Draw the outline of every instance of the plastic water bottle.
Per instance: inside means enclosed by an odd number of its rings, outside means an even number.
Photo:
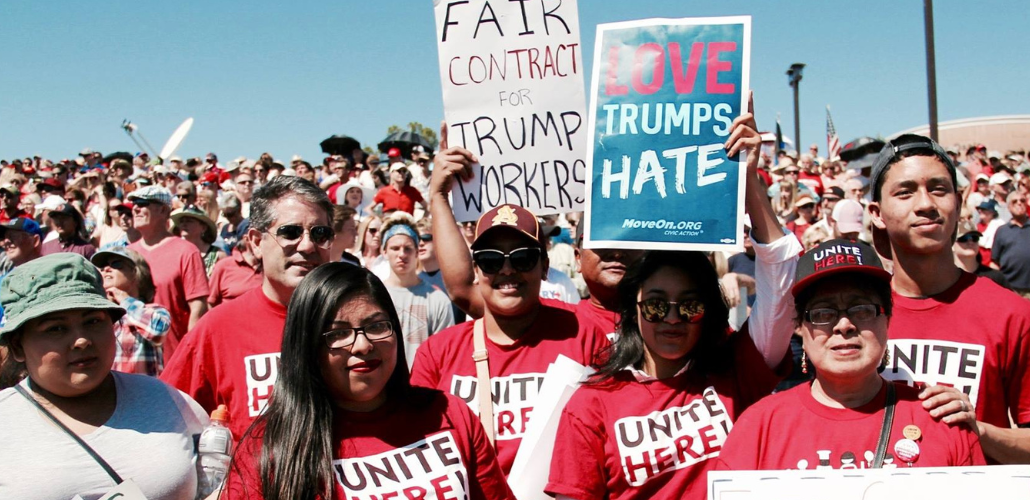
[[[198,499],[203,499],[219,489],[224,481],[230,464],[233,439],[231,432],[226,426],[228,419],[228,411],[226,405],[220,405],[210,416],[211,423],[201,434],[198,446]]]

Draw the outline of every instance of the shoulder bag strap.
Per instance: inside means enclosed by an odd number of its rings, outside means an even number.
[[[891,434],[895,404],[895,390],[893,382],[887,381],[887,388],[884,418],[877,449],[872,468],[882,468]]]
[[[19,384],[14,387],[21,395],[31,403],[81,446],[105,471],[112,479],[116,484],[120,484],[124,481],[111,466],[90,447],[90,446],[45,408],[33,397],[24,390]]]
[[[483,319],[474,320],[473,334],[474,346],[473,357],[476,367],[479,403],[479,416],[491,445],[494,445],[495,438],[493,409],[490,376],[488,358],[488,352],[486,347],[485,330]]]

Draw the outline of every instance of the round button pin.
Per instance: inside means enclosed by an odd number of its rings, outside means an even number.
[[[914,441],[910,439],[901,439],[895,444],[894,448],[895,456],[902,461],[910,464],[916,462],[920,455],[920,449],[918,444]]]
[[[903,430],[903,434],[906,438],[915,441],[919,441],[922,435],[920,428],[915,425],[911,424],[906,426]]]

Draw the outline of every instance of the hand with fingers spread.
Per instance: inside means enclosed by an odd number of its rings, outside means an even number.
[[[962,424],[968,425],[975,433],[980,434],[980,430],[976,417],[975,409],[966,394],[953,387],[940,385],[926,387],[919,395],[924,408],[935,418],[951,425]]]

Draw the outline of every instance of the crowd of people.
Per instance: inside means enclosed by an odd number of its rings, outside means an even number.
[[[456,221],[449,196],[453,182],[471,177],[475,154],[449,145],[443,128],[438,152],[392,150],[381,157],[357,149],[313,164],[297,156],[286,165],[267,154],[220,163],[216,154],[191,159],[111,159],[87,149],[74,159],[54,163],[37,157],[0,162],[0,302],[4,314],[0,327],[0,459],[10,468],[0,481],[0,498],[95,498],[130,480],[150,499],[193,499],[197,494],[195,438],[222,404],[236,444],[226,484],[210,498],[490,498],[515,498],[507,482],[551,364],[562,356],[594,370],[561,411],[549,474],[539,488],[556,499],[705,498],[708,470],[863,468],[1030,463],[1030,227],[1027,214],[1030,166],[1025,152],[994,153],[976,145],[960,153],[915,134],[894,138],[861,169],[811,151],[765,153],[751,112],[736,118],[724,148],[730,157],[747,152],[745,251],[739,254],[584,248],[577,213],[541,216],[514,204],[492,207],[475,222]],[[743,325],[730,324],[730,309],[746,309]]]

